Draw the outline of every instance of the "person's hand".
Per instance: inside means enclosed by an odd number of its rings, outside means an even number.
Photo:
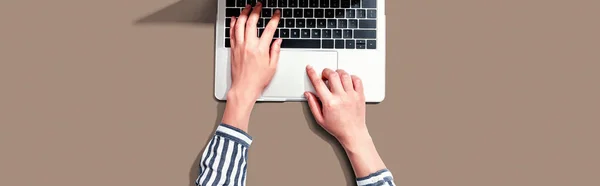
[[[366,110],[365,99],[361,79],[356,76],[350,75],[345,70],[337,70],[337,72],[330,69],[323,70],[322,74],[322,78],[318,76],[316,71],[312,67],[307,66],[307,73],[315,89],[317,95],[310,92],[304,93],[316,122],[332,135],[337,138],[340,143],[345,146],[350,145],[355,141],[360,140],[370,140],[365,120]]]
[[[261,37],[257,37],[257,25],[262,7],[262,3],[258,2],[251,12],[251,8],[248,4],[241,13],[239,18],[231,17],[230,39],[231,51],[231,78],[232,82],[231,87],[227,93],[227,102],[222,121],[223,123],[231,125],[247,132],[250,115],[256,100],[262,93],[274,76],[279,58],[281,38],[273,42],[273,37],[280,19],[280,11],[276,10],[270,21],[267,25]]]
[[[251,8],[248,4],[243,10],[238,18],[232,17],[231,20],[230,38],[231,52],[231,72],[232,84],[228,96],[241,99],[247,99],[255,101],[264,90],[274,76],[279,58],[280,48],[282,40],[278,39],[273,42],[273,37],[280,19],[280,11],[276,10],[270,21],[267,25],[261,38],[257,37],[257,25],[262,7],[262,3],[258,2],[251,12]]]

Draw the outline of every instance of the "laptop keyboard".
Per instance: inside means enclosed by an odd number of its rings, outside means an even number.
[[[230,32],[230,17],[234,16],[238,17],[242,9],[248,4],[254,6],[257,2],[261,2],[263,6],[260,18],[257,24],[258,32],[258,36],[260,37],[269,21],[275,10],[281,10],[281,18],[276,32],[273,38],[283,38],[281,48],[324,49],[376,49],[377,27],[377,0],[226,0],[225,41],[226,47],[230,48],[229,30]]]

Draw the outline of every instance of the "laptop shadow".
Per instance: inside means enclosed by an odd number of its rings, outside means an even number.
[[[143,24],[193,24],[191,25],[213,24],[216,22],[216,18],[217,10],[218,0],[181,0],[157,11],[139,19],[133,22],[134,25]]]

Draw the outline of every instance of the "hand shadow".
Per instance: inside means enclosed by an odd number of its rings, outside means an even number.
[[[307,121],[309,128],[322,139],[330,144],[336,155],[340,165],[345,177],[347,186],[352,186],[356,185],[355,176],[350,162],[343,147],[339,143],[336,138],[329,134],[329,133],[316,123],[316,122],[308,104],[308,102],[303,102],[303,112]]]
[[[148,15],[142,18],[135,21],[134,24],[168,23],[198,24],[214,24],[216,21],[216,19],[218,0],[181,0],[177,2]]]
[[[210,141],[213,136],[211,132],[211,134],[207,139],[204,147],[199,153],[195,159],[190,169],[189,176],[190,182],[189,186],[196,186],[195,182],[199,175],[200,164],[200,160],[203,152],[207,147],[208,146]],[[225,107],[225,102],[219,102],[217,105],[217,116],[215,120],[215,124],[213,130],[214,132],[221,122],[221,118],[222,118]]]

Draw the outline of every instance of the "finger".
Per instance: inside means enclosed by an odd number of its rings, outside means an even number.
[[[261,46],[266,47],[268,47],[271,43],[275,32],[279,23],[280,19],[280,10],[276,10],[274,14],[264,30],[260,40],[261,44]]]
[[[273,67],[277,67],[278,62],[279,60],[280,48],[282,41],[282,39],[280,38],[276,40],[272,43],[270,54],[270,65]]]
[[[330,85],[331,92],[336,93],[344,92],[343,86],[342,86],[340,78],[338,73],[328,68],[327,68],[323,70],[322,75],[323,78],[327,79]]]
[[[323,113],[322,112],[322,108],[320,102],[317,97],[313,94],[309,92],[305,92],[305,94],[304,94],[307,99],[308,104],[313,115],[317,123],[322,124],[324,121]]]
[[[262,5],[259,1],[255,6],[250,14],[247,22],[246,23],[245,39],[253,38],[257,38],[257,25],[260,15],[260,13],[262,9]]]
[[[237,19],[237,21],[235,25],[236,26],[235,29],[236,29],[235,34],[236,42],[239,43],[243,43],[245,40],[245,36],[244,38],[245,32],[246,27],[245,29],[246,22],[248,18],[248,15],[250,11],[250,5],[248,4],[242,11],[240,15]]]
[[[307,74],[317,94],[320,98],[325,99],[330,96],[331,96],[331,93],[323,81],[318,75],[312,66],[308,65],[306,68],[307,72]]]
[[[351,76],[345,71],[341,69],[336,70],[336,71],[340,76],[341,81],[343,88],[346,92],[353,91],[354,91],[354,89]]]
[[[235,29],[232,28],[235,28],[236,22],[237,19],[236,19],[235,16],[231,17],[230,28],[231,28],[230,31],[230,44],[231,48],[234,48],[235,46],[235,42],[236,44],[235,40],[236,36],[235,38]]]
[[[353,75],[351,76],[354,88],[354,90],[362,95],[364,95],[364,88],[362,82],[362,80],[357,76]]]

